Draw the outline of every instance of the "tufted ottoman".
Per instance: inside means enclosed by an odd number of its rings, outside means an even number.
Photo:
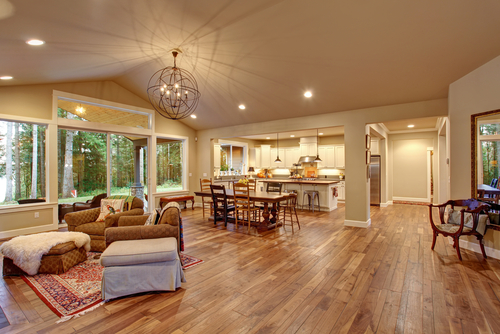
[[[76,248],[74,241],[69,241],[71,242],[61,243],[51,248],[49,252],[42,257],[41,265],[38,271],[39,274],[60,274],[65,272],[77,264],[87,260],[87,254],[84,247]],[[3,275],[17,275],[26,274],[25,272],[13,263],[12,259],[4,256],[3,267]]]

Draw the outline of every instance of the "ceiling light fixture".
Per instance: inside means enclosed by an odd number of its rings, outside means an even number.
[[[79,107],[76,108],[76,111],[82,114],[86,111],[85,110],[81,105],[80,103]]]
[[[312,93],[310,91],[306,91],[304,94],[305,97],[308,98],[312,97]]]
[[[281,163],[282,162],[280,158],[279,157],[279,133],[277,133],[277,157],[275,161],[273,162],[277,163]]]
[[[33,40],[29,40],[25,42],[28,44],[34,46],[39,46],[45,44],[45,41],[34,39]]]
[[[190,117],[194,119],[198,118],[197,117],[196,115],[192,114]]]
[[[265,138],[269,140],[270,138],[271,137],[267,137]]]
[[[0,78],[2,80],[10,80],[14,78],[11,76],[3,76],[1,77]]]
[[[411,128],[412,128],[416,125],[411,124],[406,127]]]
[[[319,135],[323,135],[325,133],[319,133]]]
[[[153,74],[149,81],[147,91],[150,102],[155,110],[162,116],[168,119],[175,120],[183,119],[191,115],[197,107],[201,95],[198,90],[198,86],[194,77],[191,73],[176,66],[176,56],[182,52],[178,49],[174,49],[172,53],[174,60],[174,66],[159,70]]]
[[[246,109],[245,105],[241,104],[240,106],[239,104],[239,109],[243,110]]]
[[[317,154],[316,158],[312,161],[315,162],[322,162],[322,161],[319,156],[319,147],[318,149],[319,143],[319,137],[318,128],[317,131]]]
[[[296,136],[294,135],[290,135],[291,138],[292,136],[292,138]]]

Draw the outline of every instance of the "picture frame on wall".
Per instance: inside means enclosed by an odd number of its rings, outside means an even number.
[[[366,164],[369,165],[371,160],[371,152],[372,151],[368,150],[366,152]]]
[[[365,142],[365,146],[367,150],[370,150],[371,148],[371,136],[368,134],[366,134]]]

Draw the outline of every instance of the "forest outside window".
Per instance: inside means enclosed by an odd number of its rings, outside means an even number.
[[[479,166],[478,170],[483,175],[479,179],[479,183],[490,184],[493,179],[499,179],[500,144],[500,120],[491,120],[487,123],[479,125],[479,137],[481,157],[478,161]]]
[[[156,150],[157,172],[157,192],[162,192],[183,190],[183,161],[184,157],[183,154],[184,144],[182,140],[176,140],[164,138],[157,138]]]
[[[47,127],[43,125],[16,122],[0,121],[0,205],[7,205],[18,204],[17,200],[24,199],[44,199],[46,195],[46,148],[45,144]]]

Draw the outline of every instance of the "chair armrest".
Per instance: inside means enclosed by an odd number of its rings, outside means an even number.
[[[144,225],[146,221],[150,215],[144,215],[138,216],[140,215],[136,215],[132,216],[122,216],[118,221],[118,227],[123,226],[127,226]]]
[[[179,227],[166,224],[161,225],[135,226],[123,226],[112,228],[106,229],[105,232],[106,247],[114,241],[127,240],[152,239],[159,238],[171,237],[175,237],[179,243]]]
[[[68,213],[64,217],[66,222],[68,226],[68,231],[74,231],[77,226],[88,223],[95,222],[100,214],[100,208],[95,208],[97,209],[92,209],[74,212]]]
[[[118,222],[120,218],[120,217],[124,216],[143,215],[145,210],[137,208],[131,210],[110,215],[105,218],[105,228],[114,227],[118,227]],[[100,207],[96,209],[100,211]]]

